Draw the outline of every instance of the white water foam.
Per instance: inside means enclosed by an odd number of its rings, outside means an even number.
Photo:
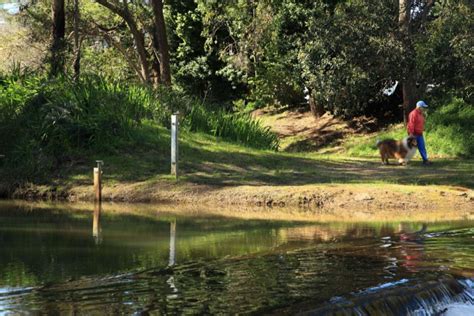
[[[448,316],[459,316],[474,315],[474,305],[459,303],[456,303],[448,305],[446,311],[441,315]]]

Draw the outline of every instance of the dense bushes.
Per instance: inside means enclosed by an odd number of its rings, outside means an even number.
[[[153,90],[146,87],[107,81],[98,77],[87,76],[76,82],[63,78],[51,80],[35,75],[12,75],[0,80],[0,154],[7,154],[6,164],[13,169],[18,177],[36,177],[62,163],[73,160],[87,151],[110,153],[127,146],[134,138],[135,133],[144,119],[151,119],[161,125],[169,127],[170,113],[179,110],[183,115],[183,127],[196,131],[200,131],[251,146],[261,148],[276,149],[278,145],[276,136],[249,118],[220,111],[214,112],[208,111],[195,100],[179,93],[166,90]],[[208,123],[203,125],[199,119]]]
[[[85,149],[99,149],[103,151],[111,151],[119,140],[130,138],[132,129],[138,125],[144,113],[143,107],[138,99],[134,97],[133,90],[128,89],[121,85],[103,81],[99,78],[89,77],[77,83],[71,82],[66,79],[48,80],[38,76],[24,76],[17,78],[11,77],[4,80],[0,86],[0,118],[1,134],[0,141],[2,151],[6,151],[10,167],[17,168],[26,175],[34,176],[72,158]]]

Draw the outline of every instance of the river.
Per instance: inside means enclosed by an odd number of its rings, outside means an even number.
[[[266,314],[363,314],[463,315],[474,312],[474,221],[467,219],[430,218],[425,221],[406,222],[398,220],[370,222],[348,221],[294,221],[289,218],[248,218],[236,216],[238,210],[215,214],[200,208],[191,212],[169,211],[164,207],[109,207],[102,209],[88,205],[70,206],[63,204],[0,202],[0,314],[16,313],[63,314]]]

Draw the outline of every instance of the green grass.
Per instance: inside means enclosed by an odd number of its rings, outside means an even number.
[[[394,166],[382,166],[377,158],[353,158],[341,155],[321,155],[313,153],[286,153],[254,149],[220,140],[208,134],[183,131],[180,134],[180,178],[177,185],[197,184],[223,187],[247,185],[253,186],[268,185],[274,186],[289,185],[297,186],[311,184],[348,184],[378,186],[386,184],[421,185],[447,185],[474,188],[474,160],[458,159],[437,159],[432,167],[422,167],[420,159],[415,159],[408,167]],[[82,159],[56,169],[46,184],[64,187],[72,187],[76,185],[90,185],[92,170],[97,159],[105,160],[104,179],[108,187],[118,183],[175,183],[174,178],[170,176],[170,136],[169,130],[151,121],[144,121],[130,140],[124,142],[122,147],[115,152],[107,153],[84,152]]]
[[[395,166],[382,166],[376,158],[348,158],[343,156],[310,154],[284,153],[267,150],[258,150],[223,141],[207,134],[184,131],[180,135],[180,177],[178,184],[198,184],[215,186],[268,185],[278,186],[282,185],[335,184],[339,183],[369,185],[393,184],[416,185],[455,185],[474,188],[474,180],[471,175],[474,171],[474,160],[444,159],[436,160],[435,165],[429,168],[423,167],[418,159],[407,167]],[[170,175],[170,138],[168,130],[154,123],[147,121],[140,128],[137,137],[137,141],[131,142],[116,154],[103,155],[90,153],[88,159],[67,169],[60,170],[62,182],[67,186],[82,184],[90,185],[92,168],[96,159],[102,159],[106,162],[104,168],[105,180],[109,186],[115,183],[154,182],[176,182]]]
[[[267,149],[278,150],[279,146],[279,140],[276,134],[271,131],[269,127],[263,127],[259,121],[252,119],[250,115],[241,113],[229,113],[221,109],[213,111],[208,110],[202,105],[195,105],[187,115],[184,120],[185,125],[192,131],[207,132],[212,135],[223,139],[237,142],[258,149]]]

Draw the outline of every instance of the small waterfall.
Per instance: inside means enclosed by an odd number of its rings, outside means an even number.
[[[437,280],[423,281],[415,280],[408,282],[396,282],[392,284],[378,286],[355,294],[350,298],[335,298],[329,303],[319,308],[310,310],[300,313],[300,315],[414,315],[418,316],[437,315],[466,315],[466,309],[468,314],[474,314],[474,280],[470,279],[466,279],[458,280],[450,276],[446,275]]]

